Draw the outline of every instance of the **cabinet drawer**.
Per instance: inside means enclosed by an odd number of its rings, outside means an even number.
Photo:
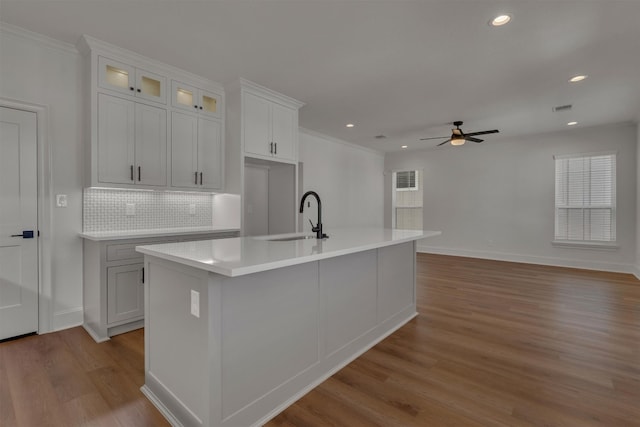
[[[152,244],[148,242],[143,243],[137,243],[119,244],[107,245],[107,261],[114,261],[128,259],[142,259],[144,255],[135,251],[135,247],[139,245]]]
[[[175,240],[144,241],[133,243],[113,244],[107,245],[107,261],[132,260],[138,259],[142,260],[144,256],[143,254],[135,251],[135,247],[138,246],[168,243],[172,243],[178,241],[174,239]]]
[[[114,244],[107,246],[107,261],[115,261],[129,259],[141,259],[145,256],[143,254],[135,251],[136,246],[156,244],[157,243],[165,243],[163,242],[140,242],[138,243]]]

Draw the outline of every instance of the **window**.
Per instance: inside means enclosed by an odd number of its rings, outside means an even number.
[[[400,172],[396,172],[396,190],[401,191],[414,191],[418,190],[419,171],[402,171]]]
[[[393,210],[392,215],[393,227],[399,229],[417,229],[421,230],[423,227],[423,191],[416,191],[423,186],[420,184],[421,176],[417,170],[405,171],[394,172],[393,176],[392,197]]]
[[[598,154],[596,155],[582,155],[560,156],[555,157],[555,240],[566,242],[616,242],[616,154]]]

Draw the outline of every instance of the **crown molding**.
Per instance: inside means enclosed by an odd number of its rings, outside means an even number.
[[[303,127],[299,127],[299,132],[315,137],[323,139],[328,141],[334,143],[342,145],[359,150],[364,151],[371,154],[375,154],[379,156],[384,157],[385,153],[381,151],[371,148],[363,146],[350,142],[336,138],[311,130],[307,129]]]
[[[74,45],[34,32],[5,22],[0,22],[0,31],[6,33],[12,34],[44,45],[50,48],[77,55],[79,52]]]

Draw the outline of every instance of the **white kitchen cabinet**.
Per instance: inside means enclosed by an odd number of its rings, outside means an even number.
[[[178,108],[214,117],[221,118],[224,107],[221,95],[209,90],[202,89],[173,79],[172,84],[172,106]]]
[[[101,56],[98,56],[98,83],[101,88],[115,91],[136,97],[164,104],[166,104],[166,77],[146,70]]]
[[[278,158],[297,160],[297,142],[298,128],[298,113],[297,109],[289,108],[276,103],[272,103],[271,108],[271,129],[272,139],[274,143],[274,156]]]
[[[98,182],[102,184],[129,184],[147,186],[166,186],[166,110],[148,105],[104,94],[98,94],[98,136],[97,140],[98,150]]]
[[[228,88],[226,93],[227,111],[226,140],[225,191],[241,195],[241,231],[243,235],[267,228],[268,234],[292,232],[297,231],[298,186],[298,112],[304,103],[244,79],[240,79],[237,83]],[[268,182],[255,183],[256,176],[265,175]],[[268,222],[259,217],[258,212],[268,212]],[[256,187],[268,189],[268,193],[257,194]],[[256,174],[256,168],[262,169]]]
[[[266,157],[291,161],[295,161],[297,154],[298,110],[278,103],[261,96],[247,92],[243,94],[242,105],[244,140],[244,150],[246,154],[254,154]]]
[[[200,234],[187,234],[178,236],[109,240],[92,240],[85,237],[83,247],[83,285],[84,327],[96,342],[107,341],[109,337],[143,327],[144,323],[144,283],[146,279],[142,254],[135,251],[136,246],[185,241],[225,238],[238,236],[234,230]]]
[[[188,114],[174,111],[172,115],[171,160],[171,186],[178,188],[191,188],[211,190],[222,190],[223,182],[222,124],[219,120],[211,119],[192,114]]]
[[[76,45],[83,54],[83,63],[87,82],[85,106],[89,119],[85,128],[87,144],[85,151],[85,187],[139,188],[159,190],[182,189],[204,191],[224,191],[225,103],[224,88],[216,83],[188,72],[84,35]],[[177,145],[172,143],[172,112],[190,113],[197,117],[195,128],[196,145],[193,151],[195,162],[180,158],[174,161],[171,156],[177,146],[187,147],[190,143],[179,139]],[[189,167],[176,169],[177,177],[172,177],[173,164]],[[185,179],[188,170],[189,180]],[[188,154],[180,153],[183,158]]]

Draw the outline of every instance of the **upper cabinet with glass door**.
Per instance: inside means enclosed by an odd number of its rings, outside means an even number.
[[[139,98],[156,102],[166,105],[166,77],[161,75],[101,56],[98,56],[98,83],[101,88],[108,89]]]
[[[173,107],[214,117],[221,118],[224,110],[224,105],[222,105],[222,95],[174,80],[172,80],[172,105]]]

